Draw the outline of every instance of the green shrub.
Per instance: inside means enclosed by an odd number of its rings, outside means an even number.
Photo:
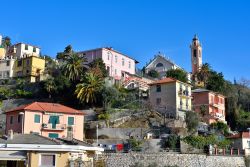
[[[204,147],[210,145],[208,144],[216,145],[220,148],[224,148],[228,147],[231,143],[232,142],[226,139],[220,140],[219,140],[217,136],[213,135],[211,135],[206,137],[202,136],[188,136],[182,139],[185,143],[189,144],[194,147],[200,149],[204,149]]]

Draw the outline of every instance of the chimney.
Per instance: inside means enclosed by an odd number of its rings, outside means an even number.
[[[12,129],[8,131],[8,139],[12,140],[13,138],[13,130]]]

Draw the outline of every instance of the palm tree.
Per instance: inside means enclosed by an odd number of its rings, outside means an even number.
[[[56,91],[57,87],[56,89],[56,84],[54,79],[55,78],[52,77],[48,78],[45,82],[44,86],[45,90],[49,93],[49,98],[51,98],[51,94]]]
[[[85,70],[87,68],[86,63],[86,59],[83,57],[82,57],[75,53],[71,53],[66,59],[64,63],[63,68],[64,75],[70,79],[72,81],[80,80],[80,78],[82,74]]]
[[[206,83],[211,71],[211,67],[208,63],[204,63],[206,64],[203,64],[200,70],[197,74],[197,76],[198,80],[204,82],[205,85]]]
[[[104,83],[102,79],[96,75],[90,72],[91,73],[86,73],[84,82],[77,85],[76,88],[75,93],[77,94],[77,98],[82,102],[91,103],[96,102],[96,97],[102,88]]]

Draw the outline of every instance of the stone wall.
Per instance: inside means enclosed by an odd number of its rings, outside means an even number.
[[[245,164],[244,157],[222,156],[210,156],[198,154],[185,154],[163,153],[154,153],[150,154],[142,153],[109,153],[111,154],[107,154],[103,155],[103,157],[106,161],[106,166],[109,167],[130,167],[135,164],[138,163],[143,167],[147,167],[148,165],[152,165],[156,167],[175,166],[175,165],[179,167],[245,167]]]

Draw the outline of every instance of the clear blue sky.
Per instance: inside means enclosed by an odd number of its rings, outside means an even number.
[[[243,77],[250,79],[250,2],[246,0],[212,0],[203,1],[185,0],[84,0],[59,0],[32,0],[21,1],[17,0],[1,1],[0,6],[1,17],[0,26],[0,34],[10,36],[14,42],[24,42],[42,47],[42,53],[47,54],[54,57],[58,51],[62,51],[66,45],[71,44],[76,51],[105,46],[111,46],[115,49],[131,56],[138,60],[140,63],[138,67],[144,66],[158,51],[162,52],[188,71],[191,71],[191,65],[190,50],[189,46],[194,34],[197,34],[203,46],[203,62],[209,62],[215,70],[223,72],[226,79],[233,80],[233,78],[239,79]]]

